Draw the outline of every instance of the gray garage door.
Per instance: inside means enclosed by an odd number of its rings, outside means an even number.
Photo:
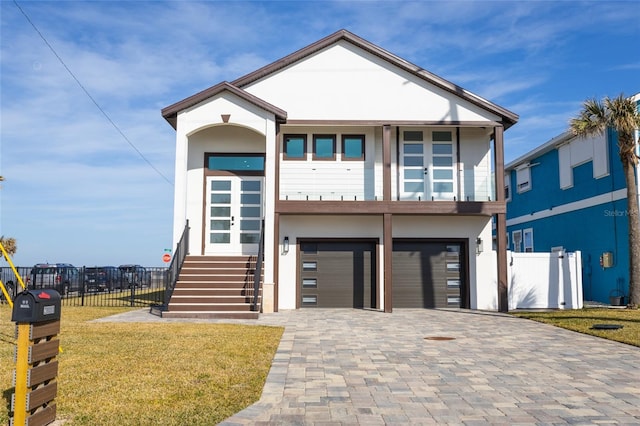
[[[404,241],[394,241],[393,248],[393,308],[428,308],[465,307],[464,294],[465,279],[463,243],[457,242]]]
[[[348,308],[376,308],[376,293],[375,278],[376,274],[375,251],[375,243],[369,242],[326,242],[313,241],[300,243],[300,307]]]

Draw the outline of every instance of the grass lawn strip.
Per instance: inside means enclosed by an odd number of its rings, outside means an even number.
[[[566,329],[640,347],[640,310],[635,309],[591,308],[587,308],[579,310],[566,310],[523,312],[512,312],[511,314],[515,316],[549,324]],[[622,325],[621,329],[598,330],[593,327],[600,324],[611,324]]]

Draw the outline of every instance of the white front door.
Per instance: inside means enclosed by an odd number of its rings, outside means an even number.
[[[235,255],[254,255],[258,253],[258,249],[263,211],[262,195],[264,178],[252,176],[215,176],[207,178],[206,204],[205,211],[205,254],[210,255],[226,254]]]
[[[401,199],[406,200],[423,200],[427,201],[436,200],[454,200],[456,183],[455,162],[455,148],[449,131],[424,132],[420,131],[405,132],[401,145],[400,159]],[[428,134],[424,138],[423,133]]]

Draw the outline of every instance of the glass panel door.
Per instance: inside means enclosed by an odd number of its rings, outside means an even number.
[[[448,200],[453,201],[456,193],[455,152],[451,131],[435,131],[431,132],[413,131],[405,131],[401,142],[400,165],[401,194],[400,198],[404,200]],[[425,132],[427,137],[423,139]]]
[[[402,176],[401,191],[401,199],[408,200],[424,200],[426,195],[425,190],[425,184],[428,170],[425,164],[425,149],[423,142],[404,142],[402,146],[401,161],[401,172]]]
[[[238,176],[207,177],[207,200],[205,220],[205,254],[257,254],[260,235],[260,227],[263,213],[262,198],[263,177]]]
[[[431,145],[431,156],[430,160],[431,166],[431,185],[430,192],[434,200],[446,200],[453,201],[454,197],[454,171],[453,144],[450,142],[433,142]]]

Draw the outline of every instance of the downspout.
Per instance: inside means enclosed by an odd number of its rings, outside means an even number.
[[[457,193],[459,201],[464,201],[462,198],[462,193],[461,178],[460,180],[461,175],[460,164],[461,164],[460,143],[460,127],[456,127],[456,162],[457,184]]]
[[[395,140],[396,146],[396,200],[400,200],[400,143],[399,145],[400,138],[400,130],[399,126],[396,126],[396,142]]]

